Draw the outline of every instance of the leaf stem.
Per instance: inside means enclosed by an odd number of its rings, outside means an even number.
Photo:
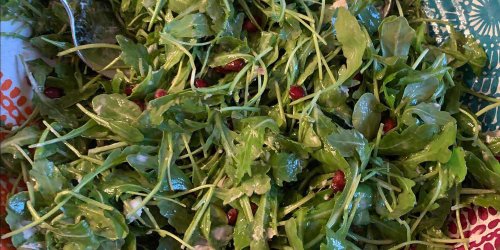
[[[494,103],[487,106],[479,111],[475,114],[476,116],[477,117],[478,117],[486,113],[491,110],[496,108],[500,106],[500,102],[496,102],[498,103]]]
[[[284,207],[283,211],[280,217],[282,218],[286,216],[288,214],[306,203],[315,197],[315,193],[313,192],[310,193],[295,203],[288,206]]]
[[[115,44],[99,43],[96,43],[92,44],[88,44],[76,46],[72,48],[60,52],[56,55],[60,57],[66,55],[82,50],[90,49],[105,48],[121,50],[121,47]]]
[[[464,195],[481,194],[487,194],[496,193],[496,191],[492,189],[483,189],[465,188],[461,188],[460,194]]]
[[[159,229],[155,229],[154,231],[156,232],[162,237],[168,236],[174,239],[182,245],[191,250],[192,250],[196,249],[193,247],[185,241],[184,241],[178,237],[176,235],[169,232],[165,230]]]

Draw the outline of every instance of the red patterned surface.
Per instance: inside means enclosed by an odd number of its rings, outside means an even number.
[[[27,119],[26,115],[30,115],[32,112],[32,108],[28,104],[26,96],[22,95],[21,90],[11,79],[4,79],[4,74],[0,70],[0,79],[1,83],[0,88],[0,103],[1,107],[4,111],[0,116],[0,120],[4,122],[7,126],[11,126],[23,123]]]
[[[28,99],[22,92],[17,83],[13,82],[10,78],[4,77],[4,73],[0,71],[0,110],[1,108],[0,120],[4,123],[6,127],[11,127],[20,124],[26,120],[28,115],[32,114],[32,110],[28,103]],[[9,227],[5,221],[6,211],[6,203],[17,179],[11,178],[4,174],[0,174],[0,235],[9,232]],[[0,240],[0,250],[8,250],[15,249],[11,244],[11,238]],[[20,183],[15,191],[18,192],[24,190],[24,183]],[[4,139],[7,133],[0,133],[0,141]]]
[[[464,237],[469,239],[469,250],[491,250],[500,249],[500,215],[494,208],[475,207],[473,206],[469,208],[460,209],[460,223],[463,230]],[[460,238],[455,212],[450,219],[448,230],[449,228],[450,237],[456,239]],[[455,249],[460,250],[465,250],[464,244],[457,244]]]

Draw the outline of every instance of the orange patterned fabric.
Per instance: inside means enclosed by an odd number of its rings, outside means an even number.
[[[31,107],[27,106],[27,97],[22,95],[20,88],[13,84],[12,80],[7,78],[5,80],[2,72],[0,72],[0,79],[1,83],[0,88],[0,103],[1,107],[4,111],[0,116],[0,120],[8,127],[20,124],[26,120],[28,115],[32,113]]]

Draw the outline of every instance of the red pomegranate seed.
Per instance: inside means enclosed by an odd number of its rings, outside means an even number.
[[[156,90],[154,96],[155,99],[158,98],[165,96],[167,93],[168,92],[164,89],[159,88],[159,89]]]
[[[55,87],[46,87],[44,90],[44,94],[49,98],[54,99],[59,98],[63,96],[63,90],[59,88]]]
[[[222,67],[224,66],[217,66],[219,67],[215,67],[214,69],[216,72],[222,74],[226,74],[230,72],[226,70]]]
[[[395,128],[396,126],[397,125],[395,120],[391,118],[388,118],[384,120],[383,125],[384,123],[383,129],[384,133],[386,133]]]
[[[257,25],[253,23],[250,19],[245,19],[243,25],[243,29],[247,31],[248,32],[257,32],[258,30],[258,29]]]
[[[344,171],[338,170],[333,175],[331,187],[334,193],[340,192],[343,191],[344,188],[346,183]]]
[[[237,59],[223,66],[223,69],[228,72],[239,72],[246,64],[245,60],[240,58],[241,59]]]
[[[133,90],[133,86],[131,85],[127,85],[126,87],[125,85],[124,92],[127,96],[130,96],[131,95]]]
[[[353,78],[353,79],[358,81],[361,82],[363,81],[363,75],[361,73],[357,73]]]
[[[231,225],[235,225],[237,218],[238,214],[238,210],[234,208],[232,208],[227,212],[227,216],[228,224]]]
[[[203,88],[208,87],[209,83],[208,85],[208,82],[203,79],[198,78],[196,79],[195,80],[195,86],[198,88]]]
[[[296,100],[301,98],[305,96],[306,94],[306,93],[303,87],[296,85],[294,85],[290,87],[289,93],[290,97],[292,100]]]
[[[133,102],[137,104],[140,108],[141,110],[145,110],[145,105],[144,101],[140,100],[134,100]]]
[[[498,160],[496,161],[499,161],[500,163],[500,155],[498,155],[494,157]]]
[[[252,202],[250,204],[253,216],[254,215],[255,215],[256,212],[258,208],[258,205]]]
[[[30,154],[30,156],[34,157],[35,155],[36,148],[29,148],[28,150]]]

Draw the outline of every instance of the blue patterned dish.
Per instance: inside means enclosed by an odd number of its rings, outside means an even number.
[[[495,98],[500,98],[500,0],[424,0],[424,11],[429,18],[448,21],[456,29],[467,35],[474,37],[484,48],[488,57],[488,63],[481,76],[475,76],[470,69],[465,67],[464,78],[469,87],[475,91],[491,96]],[[488,131],[496,131],[500,130],[500,107],[499,106],[478,118],[483,124],[483,128]],[[431,29],[439,43],[444,41],[448,35],[450,29],[443,25],[431,24]],[[477,111],[490,104],[475,97],[469,96],[463,100],[472,110]]]

